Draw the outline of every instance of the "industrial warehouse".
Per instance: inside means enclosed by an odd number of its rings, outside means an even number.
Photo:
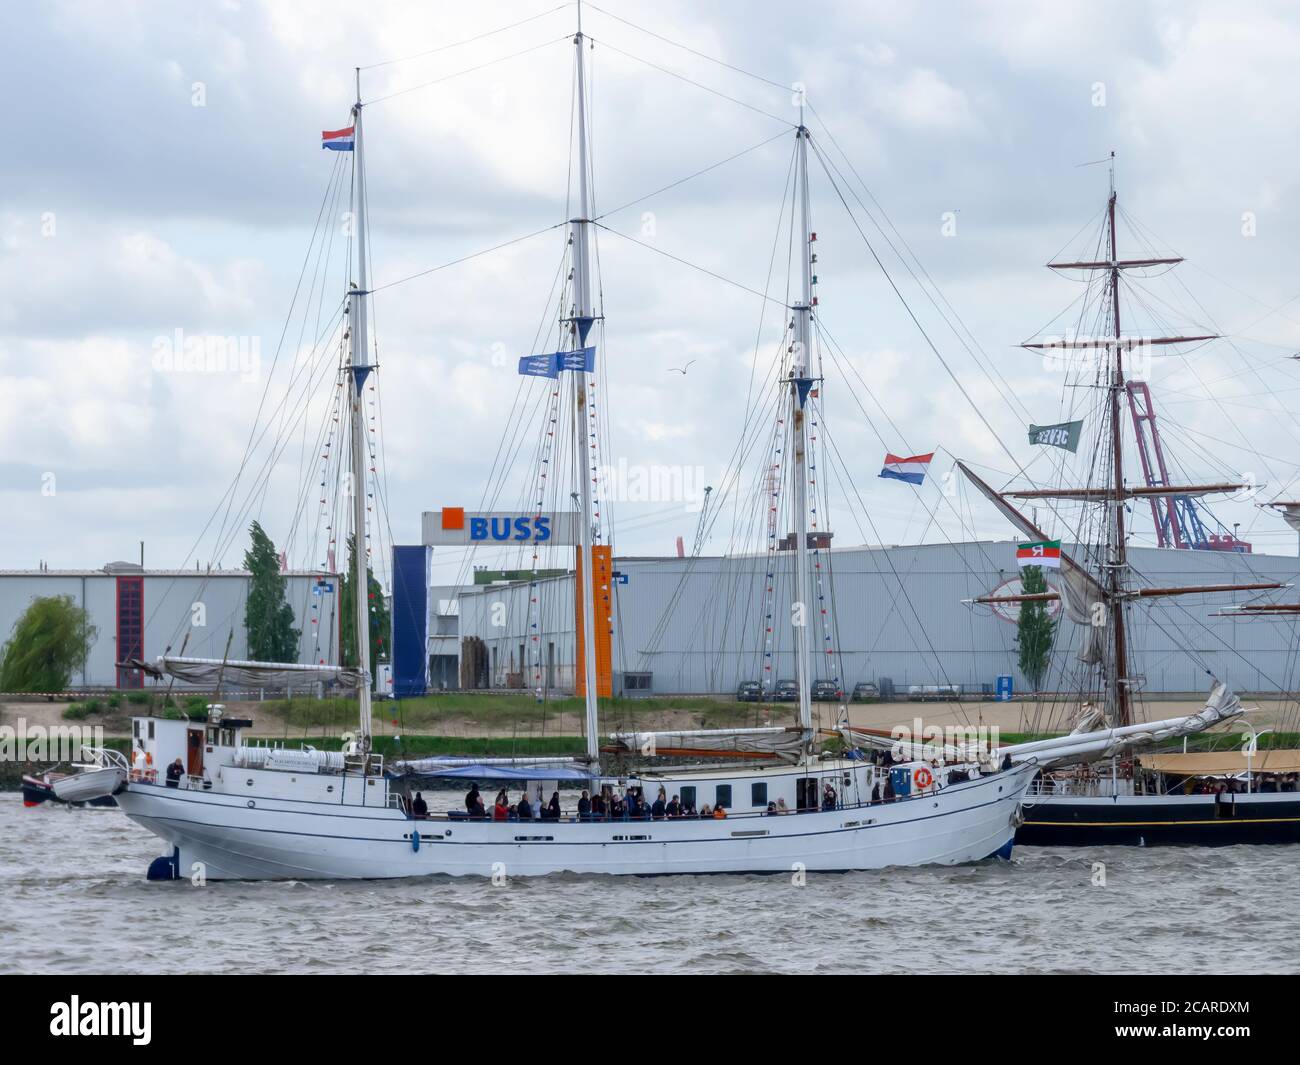
[[[992,694],[1002,676],[1020,693],[1031,687],[1017,666],[1017,606],[972,604],[977,597],[1015,592],[1019,579],[1014,540],[835,549],[821,552],[835,580],[826,610],[832,652],[812,679],[831,681],[846,694],[862,682],[905,695],[908,688],[941,686],[972,694]],[[777,579],[771,659],[765,659],[764,555],[684,558],[614,557],[606,588],[597,588],[597,606],[607,600],[610,686],[615,695],[731,694],[744,681],[770,685],[796,676],[789,620],[791,581]],[[527,688],[564,693],[575,691],[576,634],[573,572],[536,577],[479,570],[474,587],[428,589],[427,566],[432,547],[398,547],[394,572],[394,679],[398,695],[453,688]],[[1133,669],[1147,695],[1201,692],[1207,677],[1184,651],[1190,646],[1207,668],[1242,691],[1274,693],[1294,688],[1295,655],[1290,624],[1244,624],[1222,612],[1255,592],[1186,596],[1134,616],[1131,629]],[[1218,551],[1130,548],[1129,560],[1139,584],[1246,584],[1262,580],[1290,583],[1297,577],[1297,557]],[[1062,689],[1073,655],[1055,655],[1043,688]],[[1048,612],[1058,620],[1057,647],[1076,636],[1054,602]]]
[[[69,684],[73,690],[144,687],[148,681],[142,670],[118,667],[129,659],[151,660],[169,649],[175,651],[184,645],[189,656],[236,660],[247,657],[245,614],[250,578],[248,571],[235,569],[209,571],[148,569],[131,562],[112,562],[97,570],[0,570],[0,639],[7,638],[28,606],[38,597],[66,596],[86,612],[97,632],[79,669],[74,670]],[[337,579],[317,572],[290,571],[283,573],[286,602],[291,606],[299,633],[298,662],[333,664],[338,662]]]

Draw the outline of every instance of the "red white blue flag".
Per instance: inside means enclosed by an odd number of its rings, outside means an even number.
[[[922,484],[929,465],[933,457],[933,453],[907,457],[899,457],[887,452],[880,477],[899,480],[918,485]]]
[[[354,126],[339,130],[322,132],[322,148],[340,151],[354,151]]]

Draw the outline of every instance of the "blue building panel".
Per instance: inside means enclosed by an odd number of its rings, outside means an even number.
[[[424,546],[393,546],[393,587],[392,610],[393,648],[393,692],[395,699],[424,695],[428,686],[428,636],[427,627],[431,550]]]

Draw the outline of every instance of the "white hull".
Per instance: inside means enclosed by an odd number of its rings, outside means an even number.
[[[190,878],[199,862],[207,879],[377,879],[434,875],[527,876],[562,872],[632,875],[860,870],[932,864],[953,865],[1010,853],[1022,797],[1036,769],[1026,766],[892,802],[789,815],[741,815],[719,820],[503,822],[411,818],[388,806],[350,806],[131,783],[117,799],[125,814],[177,848],[177,875]]]
[[[52,789],[57,797],[64,802],[85,802],[113,794],[127,778],[127,770],[116,767],[108,767],[86,771],[59,778],[52,783]]]

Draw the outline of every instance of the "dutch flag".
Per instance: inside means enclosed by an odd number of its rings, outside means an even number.
[[[900,457],[887,452],[882,470],[879,477],[900,480],[913,484],[921,485],[933,457],[933,453],[907,457]]]
[[[322,132],[322,149],[329,149],[339,151],[354,151],[354,126],[339,130]]]

